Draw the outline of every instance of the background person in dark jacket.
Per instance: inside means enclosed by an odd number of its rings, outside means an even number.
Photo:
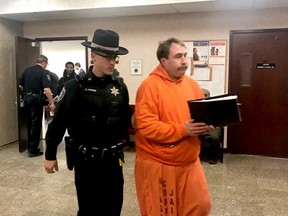
[[[46,70],[49,75],[50,75],[50,79],[49,79],[51,87],[52,88],[50,88],[54,99],[57,96],[58,92],[58,84],[59,78],[57,74],[48,70]]]
[[[58,82],[59,78],[56,73],[52,72],[48,70],[47,71],[47,72],[50,76],[49,82],[50,80],[51,89],[54,100],[55,104],[56,103],[58,96]],[[46,108],[45,118],[48,124],[49,123],[50,123],[52,117],[54,112],[51,112],[48,108],[48,111]],[[44,96],[45,100],[45,104],[43,105],[47,106],[47,104],[48,100],[46,96]]]
[[[210,148],[208,148],[208,154],[209,164],[216,164],[218,160],[220,151],[221,133],[221,129],[220,127],[216,127],[215,129],[204,135],[199,136],[200,140],[205,142],[205,141],[209,143],[210,144]],[[210,97],[210,93],[208,89],[203,88],[201,89],[203,93],[205,98],[206,98]]]
[[[86,72],[81,68],[81,64],[78,62],[76,62],[75,65],[75,71],[83,80],[85,78],[86,74]]]
[[[63,74],[63,75],[58,81],[58,94],[60,93],[64,85],[67,84],[68,81],[74,79],[76,75],[74,68],[74,63],[69,61],[70,62],[66,62],[65,67]]]

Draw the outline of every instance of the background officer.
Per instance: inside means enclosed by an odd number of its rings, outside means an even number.
[[[28,114],[28,120],[27,124],[28,128],[28,156],[31,157],[39,156],[44,153],[39,150],[40,137],[42,125],[44,98],[45,100],[44,93],[49,100],[48,109],[52,111],[55,109],[55,104],[53,100],[53,96],[50,88],[51,84],[50,82],[51,78],[47,71],[45,69],[48,64],[48,59],[45,55],[40,55],[37,60],[35,65],[25,69],[20,79],[19,86],[23,92],[24,96],[24,103],[25,109]]]
[[[208,156],[209,164],[217,164],[219,156],[220,150],[222,132],[220,127],[216,127],[215,129],[204,135],[199,136],[200,140],[204,143],[206,142],[210,145],[208,149]],[[201,89],[205,98],[211,97],[210,96],[210,91],[204,88]],[[204,146],[202,144],[201,149],[202,152]]]
[[[131,123],[131,111],[129,107],[129,99],[127,87],[121,79],[113,78],[112,75],[118,55],[124,55],[128,53],[127,49],[119,46],[119,36],[115,31],[99,29],[95,31],[92,42],[83,42],[82,45],[91,49],[91,57],[94,66],[83,81],[78,75],[75,80],[68,82],[61,91],[53,119],[49,125],[46,135],[46,148],[44,166],[47,173],[53,173],[58,170],[58,163],[56,157],[57,147],[61,142],[67,127],[70,138],[65,138],[67,151],[66,151],[68,169],[74,168],[75,176],[75,183],[79,207],[78,216],[89,215],[99,215],[120,216],[123,200],[123,187],[124,183],[122,167],[124,160],[122,149],[123,143],[127,142],[128,133],[128,129]],[[76,150],[71,155],[71,147]]]

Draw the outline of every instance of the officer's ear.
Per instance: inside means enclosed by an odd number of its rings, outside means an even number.
[[[93,52],[91,52],[91,59],[93,59],[94,58],[96,54]]]

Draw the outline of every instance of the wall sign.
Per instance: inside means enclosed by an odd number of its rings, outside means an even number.
[[[131,60],[130,69],[130,74],[133,75],[142,75],[142,60]]]
[[[257,63],[256,66],[257,69],[272,69],[276,68],[276,64],[274,63]]]

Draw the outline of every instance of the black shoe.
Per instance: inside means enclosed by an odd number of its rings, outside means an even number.
[[[28,157],[35,157],[43,155],[43,152],[40,151],[36,153],[32,153],[28,152]]]
[[[210,161],[209,159],[209,164],[213,164],[211,165],[217,164],[217,159],[211,159]]]

